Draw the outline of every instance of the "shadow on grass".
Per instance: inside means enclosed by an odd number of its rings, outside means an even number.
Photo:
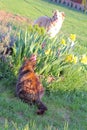
[[[0,92],[3,94],[6,90],[10,93],[11,93],[15,95],[15,90],[16,82],[17,78],[14,72],[13,71],[13,67],[12,69],[9,65],[9,61],[5,62],[6,61],[1,61],[0,59]]]

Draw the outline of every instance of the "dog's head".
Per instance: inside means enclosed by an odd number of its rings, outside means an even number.
[[[52,21],[56,21],[56,20],[60,21],[64,21],[65,15],[65,13],[63,12],[59,12],[58,10],[54,10],[56,11],[53,11],[53,14]]]

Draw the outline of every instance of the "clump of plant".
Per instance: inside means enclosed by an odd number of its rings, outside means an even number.
[[[7,130],[11,129],[20,130],[20,129],[23,130],[30,130],[28,129],[33,130],[58,130],[58,127],[53,126],[53,124],[44,125],[44,128],[42,124],[38,125],[37,126],[37,122],[35,120],[33,121],[31,120],[25,125],[22,124],[22,125],[15,123],[17,122],[11,121],[10,122],[6,119],[5,118],[5,123],[3,124],[3,128]],[[68,123],[65,122],[63,126],[62,124],[63,130],[68,130]]]
[[[77,44],[76,37],[76,35],[74,34],[69,34],[71,35],[67,38],[64,38],[61,36],[57,38],[53,39],[48,38],[48,36],[46,36],[45,31],[43,28],[39,28],[37,25],[33,27],[31,26],[29,26],[29,30],[28,28],[25,32],[21,31],[18,33],[18,39],[13,49],[14,49],[14,53],[13,57],[14,61],[14,64],[18,66],[18,65],[20,66],[22,62],[24,57],[28,57],[33,54],[35,54],[37,57],[37,65],[36,70],[38,74],[48,76],[46,75],[51,75],[58,76],[60,72],[61,71],[65,68],[70,66],[73,65],[77,65],[75,64],[80,63],[87,64],[86,57],[87,59],[86,55],[80,56],[75,52],[74,53],[75,44]]]
[[[41,27],[41,28],[36,25],[34,27],[30,26],[24,31],[25,30],[19,30],[19,32],[17,34],[17,39],[13,47],[13,52],[12,56],[11,61],[12,68],[11,69],[15,76],[17,76],[18,72],[19,69],[23,62],[24,57],[29,57],[33,54],[35,54],[37,57],[37,62],[36,71],[38,75],[40,75],[45,78],[50,77],[52,78],[48,80],[49,83],[52,79],[53,77],[55,80],[55,78],[60,76],[61,72],[63,72],[64,69],[69,67],[72,66],[76,66],[79,64],[86,65],[87,63],[87,57],[86,55],[80,56],[74,50],[76,44],[77,46],[76,35],[74,34],[70,34],[70,36],[66,37],[60,36],[53,39],[52,39],[47,36],[45,31],[43,27]]]

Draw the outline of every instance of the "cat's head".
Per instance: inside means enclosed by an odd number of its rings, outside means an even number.
[[[24,57],[24,61],[23,68],[32,70],[33,71],[36,65],[36,58],[37,60],[36,55],[33,54],[29,57],[31,58],[28,58]]]

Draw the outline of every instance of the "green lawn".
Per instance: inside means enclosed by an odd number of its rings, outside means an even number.
[[[33,0],[21,0],[21,2],[17,0],[12,0],[14,1],[8,0],[10,1],[6,0],[1,0],[0,3],[0,9],[1,9],[11,12],[15,14],[20,14],[20,15],[28,17],[33,20],[42,15],[44,15],[51,16],[52,14],[52,10],[59,9],[57,10],[64,11],[66,16],[61,33],[65,34],[66,35],[70,34],[71,33],[75,33],[77,36],[79,40],[80,44],[84,46],[83,49],[85,49],[87,38],[87,15],[80,12],[78,12],[62,6],[54,4],[55,3],[50,2],[50,0],[35,0],[37,1]]]
[[[87,130],[87,79],[87,69],[82,71],[78,70],[80,69],[75,69],[69,68],[65,71],[64,76],[64,80],[61,80],[57,82],[55,82],[49,87],[53,87],[56,88],[56,92],[53,92],[49,94],[46,92],[44,98],[43,96],[43,101],[47,104],[48,110],[44,116],[37,116],[35,113],[36,109],[35,105],[31,107],[26,104],[22,102],[14,96],[15,86],[15,85],[11,86],[5,85],[3,84],[3,80],[0,80],[0,130],[28,130],[28,124],[30,128],[30,130]],[[15,14],[19,14],[23,16],[25,16],[33,20],[42,15],[46,15],[51,16],[52,14],[52,10],[57,9],[58,9],[65,12],[66,16],[63,26],[60,32],[60,34],[67,36],[68,36],[72,33],[74,33],[77,35],[77,39],[78,43],[77,42],[78,47],[76,51],[80,54],[87,54],[87,15],[77,11],[58,5],[57,5],[53,3],[48,0],[20,0],[22,1],[14,0],[1,0],[0,3],[0,9],[3,10],[14,13]]]

